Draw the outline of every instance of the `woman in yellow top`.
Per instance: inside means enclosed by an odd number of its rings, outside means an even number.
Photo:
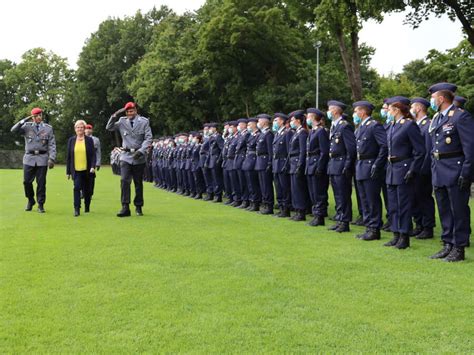
[[[85,135],[85,130],[86,122],[83,120],[79,120],[75,122],[74,127],[76,135],[70,138],[69,138],[67,146],[67,159],[66,166],[68,179],[73,178],[74,186],[74,216],[80,216],[81,198],[81,190],[83,193],[86,214],[90,210],[91,192],[91,183],[92,179],[91,174],[95,173],[96,157],[93,139]]]

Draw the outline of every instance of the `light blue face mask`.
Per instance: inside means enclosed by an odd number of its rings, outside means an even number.
[[[247,131],[250,133],[252,133],[253,132],[251,128],[252,127],[247,127]]]
[[[362,119],[355,113],[353,115],[353,121],[355,125],[359,125],[361,123]]]
[[[279,130],[279,126],[277,122],[273,122],[272,128],[272,132],[273,131],[275,132]]]
[[[327,114],[328,119],[331,120],[333,119],[333,115],[331,111],[328,111]]]
[[[292,123],[291,121],[290,126],[292,129],[297,129],[297,127],[295,123],[293,121]]]
[[[386,122],[388,124],[392,122],[394,122],[395,118],[395,116],[389,113],[387,113],[387,117]]]
[[[309,119],[306,120],[307,125],[310,127],[312,127],[313,123],[312,119],[307,118]]]
[[[387,118],[387,110],[383,109],[381,109],[380,112],[381,117],[383,118]]]
[[[435,97],[434,99],[433,96],[430,100],[430,106],[434,111],[438,111],[439,110],[439,106],[436,103]]]

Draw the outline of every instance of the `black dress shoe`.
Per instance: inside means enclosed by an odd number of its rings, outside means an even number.
[[[45,213],[45,210],[43,204],[38,204],[38,209],[36,210],[40,213]]]
[[[442,249],[438,252],[430,257],[432,259],[442,259],[448,256],[450,253],[453,247],[452,244],[446,243],[445,243]]]
[[[195,199],[197,200],[202,199],[202,194],[197,194],[194,196],[194,200]]]
[[[408,234],[401,233],[398,241],[395,246],[395,248],[400,249],[406,249],[410,247],[410,238]]]
[[[320,225],[318,223],[318,216],[314,216],[312,220],[306,224],[309,226],[316,226]]]
[[[249,211],[256,212],[260,211],[260,203],[258,202],[256,202],[248,208]]]
[[[359,226],[363,226],[363,220],[362,216],[359,216],[355,219],[357,220],[352,221],[351,224]]]
[[[234,207],[238,207],[240,206],[242,202],[240,201],[235,201],[229,206]]]
[[[328,226],[328,230],[336,230],[339,226],[341,222],[337,222],[337,223],[329,227]]]
[[[316,222],[315,226],[324,226],[325,224],[325,222],[324,217],[320,216],[316,216]]]
[[[424,228],[420,234],[416,235],[416,239],[424,240],[425,239],[430,239],[434,238],[433,229],[434,228]]]
[[[249,202],[247,201],[242,201],[241,205],[237,208],[244,209],[245,209],[249,207]]]
[[[138,216],[143,216],[142,207],[143,206],[136,206],[136,210],[135,208],[136,214]]]
[[[233,199],[228,199],[225,203],[224,201],[224,205],[232,205],[233,201],[234,203]]]
[[[350,223],[345,222],[341,222],[335,231],[339,233],[348,232],[350,231],[349,224]]]
[[[284,207],[280,208],[279,213],[275,215],[275,217],[282,218],[287,218],[291,216],[290,209],[288,208],[282,208]]]
[[[378,229],[369,229],[369,230],[365,236],[359,239],[366,241],[380,240],[381,239],[380,230]]]
[[[217,203],[221,203],[222,201],[222,196],[220,195],[216,197],[213,202]]]
[[[213,200],[214,197],[213,194],[207,194],[205,198],[202,200],[207,201]]]
[[[262,210],[261,209],[260,214],[265,215],[269,215],[273,214],[273,207],[269,205],[265,204],[264,203]]]
[[[122,209],[117,213],[117,217],[127,217],[131,216],[131,213],[128,205],[123,205]]]
[[[400,238],[400,234],[398,232],[394,232],[393,237],[390,241],[383,244],[383,246],[387,246],[390,247],[395,246]]]
[[[25,211],[31,211],[34,205],[35,205],[35,201],[33,200],[29,200],[27,203],[26,208],[25,206]]]
[[[417,225],[411,232],[410,230],[409,236],[416,236],[418,235],[423,231],[423,227],[419,225]]]
[[[91,212],[90,211],[90,206],[85,206],[84,212],[87,213]]]
[[[450,262],[457,262],[465,260],[465,254],[464,247],[457,247],[453,246],[452,250],[450,251],[449,255],[444,258],[443,261]]]
[[[366,231],[360,234],[357,234],[356,237],[357,239],[361,239],[363,238],[368,234],[369,230],[367,228]]]
[[[297,222],[301,221],[305,221],[306,219],[305,212],[303,211],[297,211],[293,218],[292,219],[293,221],[297,221]]]
[[[78,217],[80,214],[80,209],[79,208],[75,208],[74,211],[74,217]]]
[[[391,231],[391,223],[387,221],[382,227],[381,229],[384,231],[389,232]]]

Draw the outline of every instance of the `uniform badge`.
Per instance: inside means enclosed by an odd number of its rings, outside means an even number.
[[[427,120],[423,120],[422,123],[422,125],[425,125],[427,122]]]
[[[452,117],[454,114],[454,110],[451,110],[448,115],[448,117]]]
[[[336,138],[335,141],[336,144],[340,143],[339,142],[339,138]]]
[[[400,124],[404,124],[405,123],[405,119],[402,119],[400,122]]]
[[[446,144],[450,144],[451,142],[451,137],[447,137],[445,140]]]

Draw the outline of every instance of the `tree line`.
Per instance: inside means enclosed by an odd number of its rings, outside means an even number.
[[[375,2],[366,0],[208,0],[199,10],[178,15],[166,6],[122,18],[108,18],[84,43],[75,71],[69,67],[66,59],[41,48],[34,48],[26,52],[18,64],[5,59],[0,62],[0,149],[19,149],[20,138],[8,133],[13,122],[28,115],[32,107],[42,106],[55,130],[61,160],[67,137],[73,134],[72,123],[79,118],[95,125],[95,133],[103,142],[105,155],[116,142],[114,137],[104,130],[110,114],[129,101],[136,101],[141,113],[149,118],[155,135],[165,135],[196,128],[209,121],[221,122],[232,118],[249,117],[262,112],[286,112],[315,105],[316,42],[320,40],[320,107],[331,97],[347,102],[366,98],[377,104],[390,95],[426,96],[426,88],[435,82],[446,81],[457,83],[461,95],[474,98],[473,10],[468,1],[402,1],[387,0]],[[401,73],[381,76],[369,66],[374,49],[359,41],[359,33],[364,22],[370,19],[381,21],[386,13],[410,9],[406,21],[408,26],[416,27],[431,14],[439,15],[446,13],[463,26],[467,38],[455,48],[442,52],[433,49],[426,57],[406,64]],[[474,110],[474,99],[465,108]]]

